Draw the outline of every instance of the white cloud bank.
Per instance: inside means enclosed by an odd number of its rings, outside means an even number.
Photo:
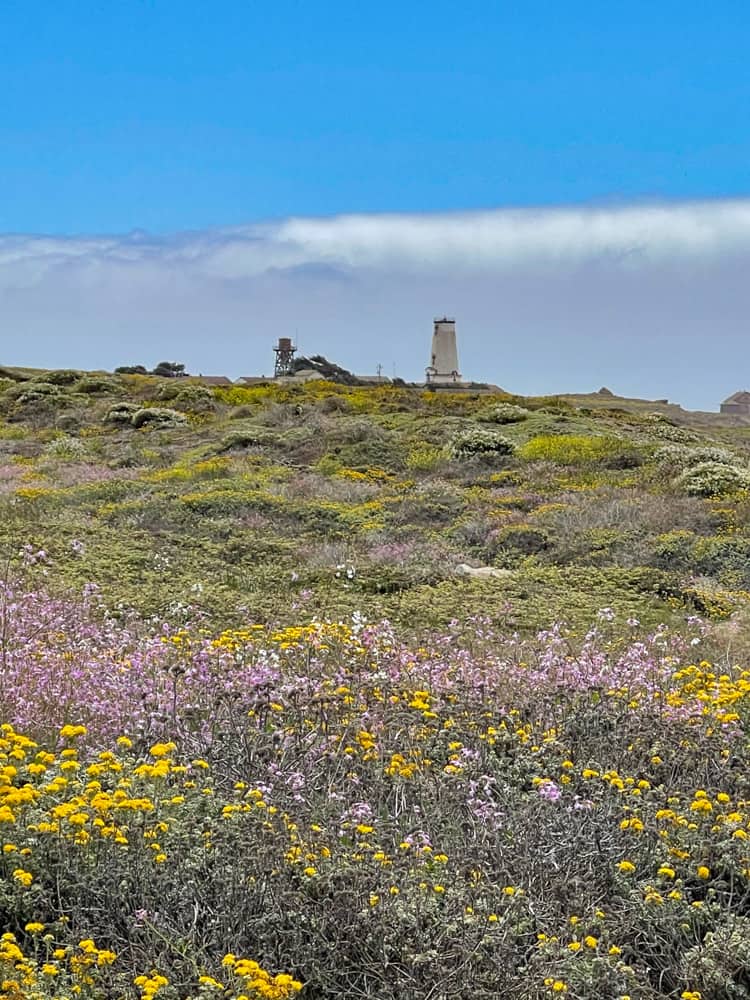
[[[661,205],[502,210],[431,215],[345,215],[329,218],[292,218],[276,222],[183,233],[170,238],[153,238],[141,233],[110,237],[0,236],[0,282],[4,287],[60,267],[164,266],[182,268],[208,276],[233,279],[256,276],[274,268],[293,268],[314,264],[348,268],[475,271],[514,267],[528,262],[569,263],[599,256],[638,257],[642,262],[711,256],[750,249],[750,199]]]
[[[353,215],[328,218],[299,218],[161,237],[136,232],[121,236],[0,236],[0,362],[93,367],[176,358],[197,371],[238,374],[269,369],[270,345],[278,335],[296,335],[307,353],[324,353],[361,372],[381,363],[408,378],[418,378],[425,364],[433,313],[456,314],[464,374],[523,392],[586,391],[605,383],[622,393],[673,397],[688,405],[713,408],[728,391],[750,384],[750,355],[745,346],[750,297],[746,280],[750,261],[750,199],[688,203],[502,210],[432,215]]]

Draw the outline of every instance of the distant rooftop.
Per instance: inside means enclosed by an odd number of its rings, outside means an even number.
[[[194,377],[202,383],[206,385],[229,385],[233,384],[231,379],[225,376],[209,376],[199,375]]]
[[[723,404],[739,403],[750,404],[750,391],[745,390],[741,390],[730,395],[727,399],[723,401]]]

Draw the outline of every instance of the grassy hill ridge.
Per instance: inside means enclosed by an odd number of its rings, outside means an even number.
[[[721,619],[743,607],[750,584],[747,484],[744,478],[750,455],[750,428],[728,418],[602,395],[537,398],[420,391],[393,387],[355,388],[319,381],[306,386],[206,387],[190,380],[89,373],[23,371],[24,381],[0,380],[0,541],[10,554],[28,540],[60,562],[66,586],[96,580],[108,601],[151,611],[191,605],[220,623],[283,618],[292,603],[310,614],[337,617],[358,609],[413,625],[445,624],[459,612],[484,614],[525,630],[543,627],[556,618],[583,625],[603,603],[654,623],[698,611]],[[455,573],[462,564],[508,571],[478,580]]]

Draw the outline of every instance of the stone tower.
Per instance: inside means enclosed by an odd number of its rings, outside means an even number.
[[[431,361],[426,370],[426,380],[428,385],[441,385],[460,384],[462,380],[458,365],[457,345],[456,341],[455,320],[445,317],[434,320],[434,330],[432,340]]]

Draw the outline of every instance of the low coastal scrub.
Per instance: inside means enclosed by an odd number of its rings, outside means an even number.
[[[743,766],[750,692],[748,671],[719,669],[692,654],[710,640],[705,625],[693,618],[680,635],[664,628],[648,634],[604,608],[588,633],[577,639],[558,625],[523,643],[476,619],[415,645],[401,642],[387,623],[319,622],[276,629],[251,625],[224,633],[111,618],[90,594],[80,605],[5,588],[3,713],[7,721],[0,730],[0,865],[5,933],[0,948],[4,995],[11,997],[331,997],[363,996],[417,1000],[441,990],[454,997],[630,996],[644,1000],[689,995],[719,1000],[733,984],[742,990],[745,974],[720,945],[743,925],[742,899],[750,887],[748,787]]]

